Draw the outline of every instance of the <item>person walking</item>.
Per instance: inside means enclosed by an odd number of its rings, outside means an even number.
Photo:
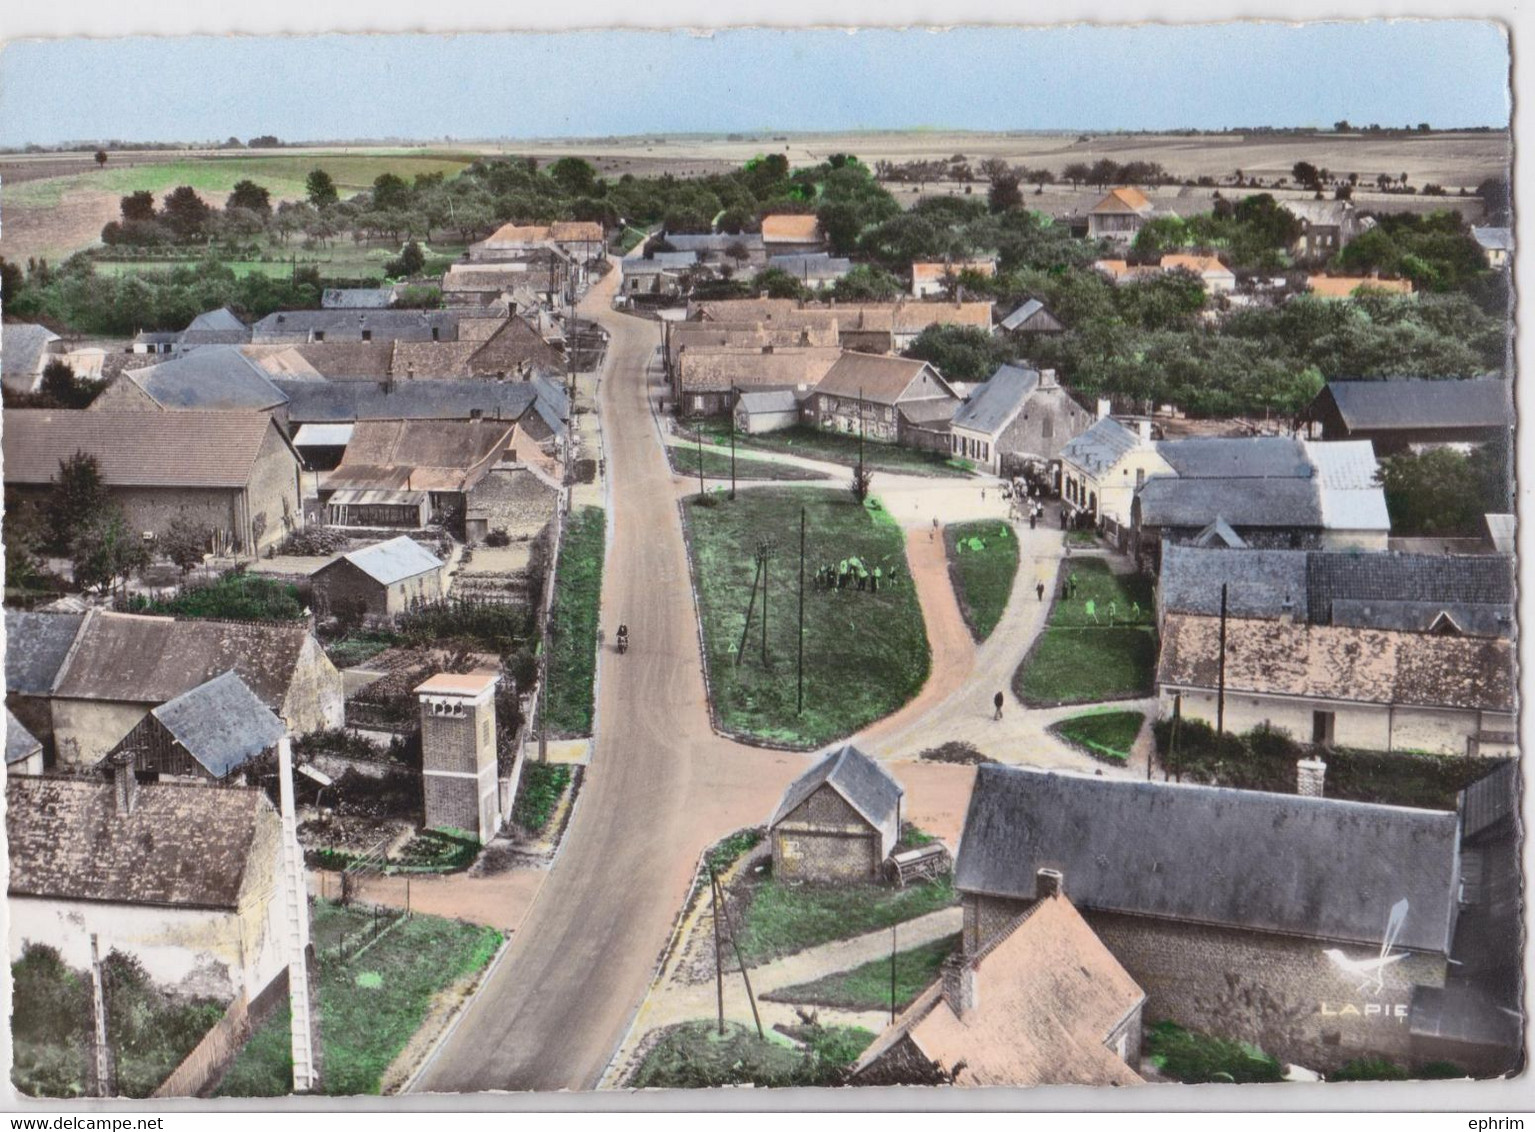
[[[1036,588],[1038,599],[1042,604],[1045,585],[1042,580],[1037,583]]]
[[[994,720],[1000,720],[1003,714],[1004,696],[1003,691],[998,691],[995,695],[993,700],[995,711]]]
[[[1031,510],[1029,519],[1031,531],[1037,529],[1037,521],[1038,517],[1036,513]]]
[[[882,569],[879,565],[873,569],[871,591],[877,593],[879,589],[879,584],[882,577]]]

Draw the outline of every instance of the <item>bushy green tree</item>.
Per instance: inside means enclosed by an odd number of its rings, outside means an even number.
[[[248,179],[244,179],[235,183],[226,202],[226,210],[245,209],[268,218],[272,211],[269,189]]]
[[[306,195],[310,204],[317,208],[324,208],[335,204],[339,199],[339,194],[332,176],[322,169],[316,168],[306,176]]]
[[[903,355],[931,362],[949,381],[976,382],[988,379],[998,366],[1010,358],[1013,350],[1008,343],[976,327],[935,324],[922,331]]]

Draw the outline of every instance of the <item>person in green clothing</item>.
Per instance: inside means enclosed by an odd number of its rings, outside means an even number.
[[[872,573],[872,592],[878,593],[880,581],[882,577],[882,567],[876,566]]]
[[[846,587],[849,571],[848,559],[844,559],[839,562],[837,578],[837,589],[840,590]]]
[[[1069,580],[1071,596],[1075,598],[1078,588],[1078,576],[1076,571],[1072,571]]]

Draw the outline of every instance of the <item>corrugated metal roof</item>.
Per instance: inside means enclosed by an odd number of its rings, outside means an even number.
[[[381,584],[386,586],[421,574],[440,569],[443,565],[441,560],[412,539],[402,536],[341,555],[336,561],[344,560],[350,563]]]
[[[293,442],[296,447],[344,447],[350,440],[354,426],[350,424],[306,424],[300,426],[294,435]]]
[[[285,733],[284,723],[254,695],[234,671],[230,670],[155,708],[150,713],[185,750],[216,779],[222,779],[254,757],[275,746]]]

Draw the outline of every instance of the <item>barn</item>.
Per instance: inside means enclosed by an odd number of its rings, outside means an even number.
[[[788,787],[769,825],[774,876],[783,881],[840,882],[875,879],[899,838],[903,788],[882,766],[850,744],[828,755]]]
[[[387,620],[419,603],[439,601],[445,594],[445,564],[434,554],[406,536],[400,536],[337,557],[312,575],[312,584],[317,610],[329,614],[360,612],[368,619]]]

